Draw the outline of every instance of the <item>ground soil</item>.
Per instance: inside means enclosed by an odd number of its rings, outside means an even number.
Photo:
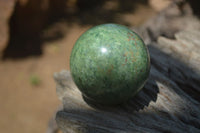
[[[61,104],[56,95],[56,87],[54,82],[53,77],[54,72],[58,72],[64,69],[69,69],[69,64],[70,52],[75,42],[80,35],[86,30],[93,25],[81,25],[75,22],[69,25],[64,22],[57,22],[56,26],[63,27],[63,29],[66,29],[64,37],[57,40],[49,41],[45,42],[42,46],[43,54],[40,56],[35,57],[33,56],[21,59],[12,59],[0,60],[0,118],[0,132],[5,133],[41,133],[46,131],[48,121],[52,116],[56,110],[59,105]],[[140,25],[144,22],[149,18],[156,14],[154,10],[148,6],[138,6],[134,12],[125,13],[121,14],[121,19],[125,20],[132,26]]]

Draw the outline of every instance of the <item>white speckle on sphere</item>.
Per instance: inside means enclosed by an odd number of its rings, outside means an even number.
[[[107,52],[107,49],[103,47],[102,49],[101,47],[101,52],[103,53]]]

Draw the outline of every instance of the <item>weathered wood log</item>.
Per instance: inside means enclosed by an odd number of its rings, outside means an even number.
[[[183,31],[176,31],[175,38],[173,39],[169,39],[165,37],[159,37],[157,43],[154,39],[158,36],[155,29],[154,30],[150,30],[148,25],[143,26],[142,29],[137,29],[139,33],[145,34],[144,40],[148,42],[148,46],[151,57],[151,70],[149,79],[143,89],[133,98],[125,104],[111,107],[107,107],[99,105],[95,105],[83,100],[81,93],[73,82],[69,71],[64,70],[58,73],[55,73],[54,77],[57,84],[57,94],[63,104],[63,110],[57,112],[56,119],[57,125],[66,133],[133,133],[131,132],[145,133],[200,133],[200,56],[200,22],[196,17],[187,16],[191,20],[192,27],[189,23],[189,19],[187,22],[189,26],[185,28],[179,28]],[[161,31],[162,27],[156,29]],[[163,31],[158,34],[162,36]]]

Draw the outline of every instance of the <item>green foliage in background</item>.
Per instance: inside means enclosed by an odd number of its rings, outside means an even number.
[[[35,74],[34,74],[30,76],[30,84],[34,86],[37,86],[41,84],[41,80],[39,76]]]

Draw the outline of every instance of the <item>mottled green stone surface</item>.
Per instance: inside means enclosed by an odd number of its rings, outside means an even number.
[[[92,28],[85,32],[77,41],[73,48],[70,59],[70,66],[71,74],[75,83],[80,90],[84,96],[93,101],[102,104],[117,104],[122,103],[126,101],[136,94],[143,86],[148,77],[150,69],[150,61],[148,52],[147,48],[140,37],[135,33],[129,29],[124,26],[115,24],[104,24]]]

